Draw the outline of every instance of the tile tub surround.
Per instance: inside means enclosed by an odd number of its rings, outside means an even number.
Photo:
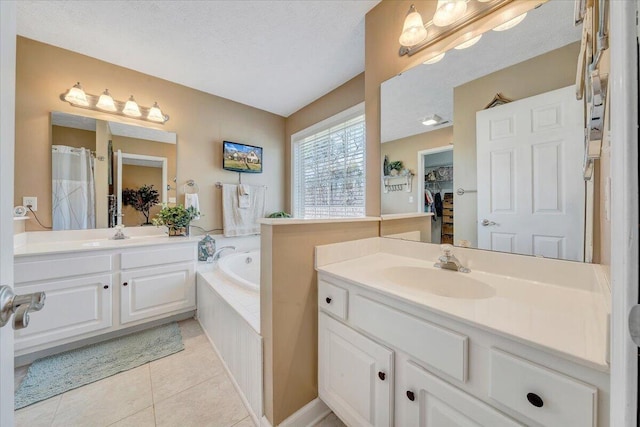
[[[496,297],[476,300],[439,297],[415,287],[400,287],[384,276],[383,269],[395,267],[416,267],[431,268],[441,253],[440,246],[383,238],[373,238],[316,247],[316,268],[321,271],[359,285],[366,286],[409,303],[425,307],[437,313],[542,349],[564,358],[604,372],[608,372],[608,317],[610,313],[610,290],[601,266],[595,265],[460,248],[455,248],[454,253],[472,272],[469,277],[494,286],[497,291]]]

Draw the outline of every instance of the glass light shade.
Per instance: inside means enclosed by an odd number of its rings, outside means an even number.
[[[443,119],[439,116],[434,114],[425,118],[422,122],[423,125],[428,126],[432,126],[437,124],[441,122],[442,120]]]
[[[108,90],[109,89],[105,89],[105,91],[100,96],[96,106],[98,108],[105,111],[113,112],[117,111],[115,103]]]
[[[433,17],[433,24],[437,26],[442,27],[450,25],[463,17],[467,9],[466,0],[438,0],[436,11]]]
[[[152,120],[151,121],[164,123],[165,122],[165,118],[157,102],[156,101],[152,107],[151,107],[147,116],[148,120]]]
[[[445,54],[445,52],[444,52],[440,54],[431,58],[431,59],[424,61],[423,64],[428,65],[434,64],[438,62],[444,58]]]
[[[482,34],[462,43],[454,48],[458,50],[465,49],[474,45],[479,41],[482,36]]]
[[[524,20],[527,14],[528,13],[524,13],[524,14],[518,16],[504,23],[493,28],[493,31],[505,31],[510,29],[514,27]]]
[[[413,5],[412,4],[405,19],[402,32],[398,42],[403,46],[411,47],[425,40],[427,36],[427,31],[424,25],[422,18]]]
[[[65,96],[65,100],[73,104],[86,107],[89,106],[89,102],[84,91],[78,81],[77,84],[72,87]]]
[[[126,103],[124,108],[122,112],[126,115],[134,117],[141,117],[141,113],[139,107],[134,98],[133,94]]]

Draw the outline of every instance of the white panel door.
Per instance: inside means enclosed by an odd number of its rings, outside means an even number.
[[[405,383],[398,391],[398,421],[397,425],[424,427],[513,427],[522,425],[493,408],[434,376],[409,360],[401,368]]]
[[[12,216],[13,206],[15,119],[15,78],[16,56],[16,2],[0,1],[0,91],[2,95],[0,99],[0,276],[0,284],[13,288],[13,220]],[[12,426],[14,422],[14,370],[13,331],[10,322],[0,329],[0,426]]]
[[[392,425],[393,355],[392,351],[378,344],[325,314],[319,313],[319,343],[318,366],[319,396],[348,426],[388,426]]]
[[[574,87],[570,86],[482,111],[476,113],[477,141],[478,224],[478,248],[507,252],[582,261],[584,253],[585,185],[582,174],[584,120],[582,102],[576,100]]]
[[[193,262],[166,266],[132,270],[121,273],[121,323],[123,324],[174,312],[183,311],[196,308],[195,267]]]

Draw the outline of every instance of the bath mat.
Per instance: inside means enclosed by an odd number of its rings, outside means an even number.
[[[181,332],[177,322],[168,324],[99,343],[36,360],[29,368],[27,373],[15,394],[15,409],[19,409],[65,392],[133,368],[180,351],[184,349]]]

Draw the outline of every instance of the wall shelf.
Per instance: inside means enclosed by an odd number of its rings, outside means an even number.
[[[412,191],[412,186],[413,174],[406,174],[408,175],[383,176],[383,192],[385,193],[401,191],[410,192]]]

